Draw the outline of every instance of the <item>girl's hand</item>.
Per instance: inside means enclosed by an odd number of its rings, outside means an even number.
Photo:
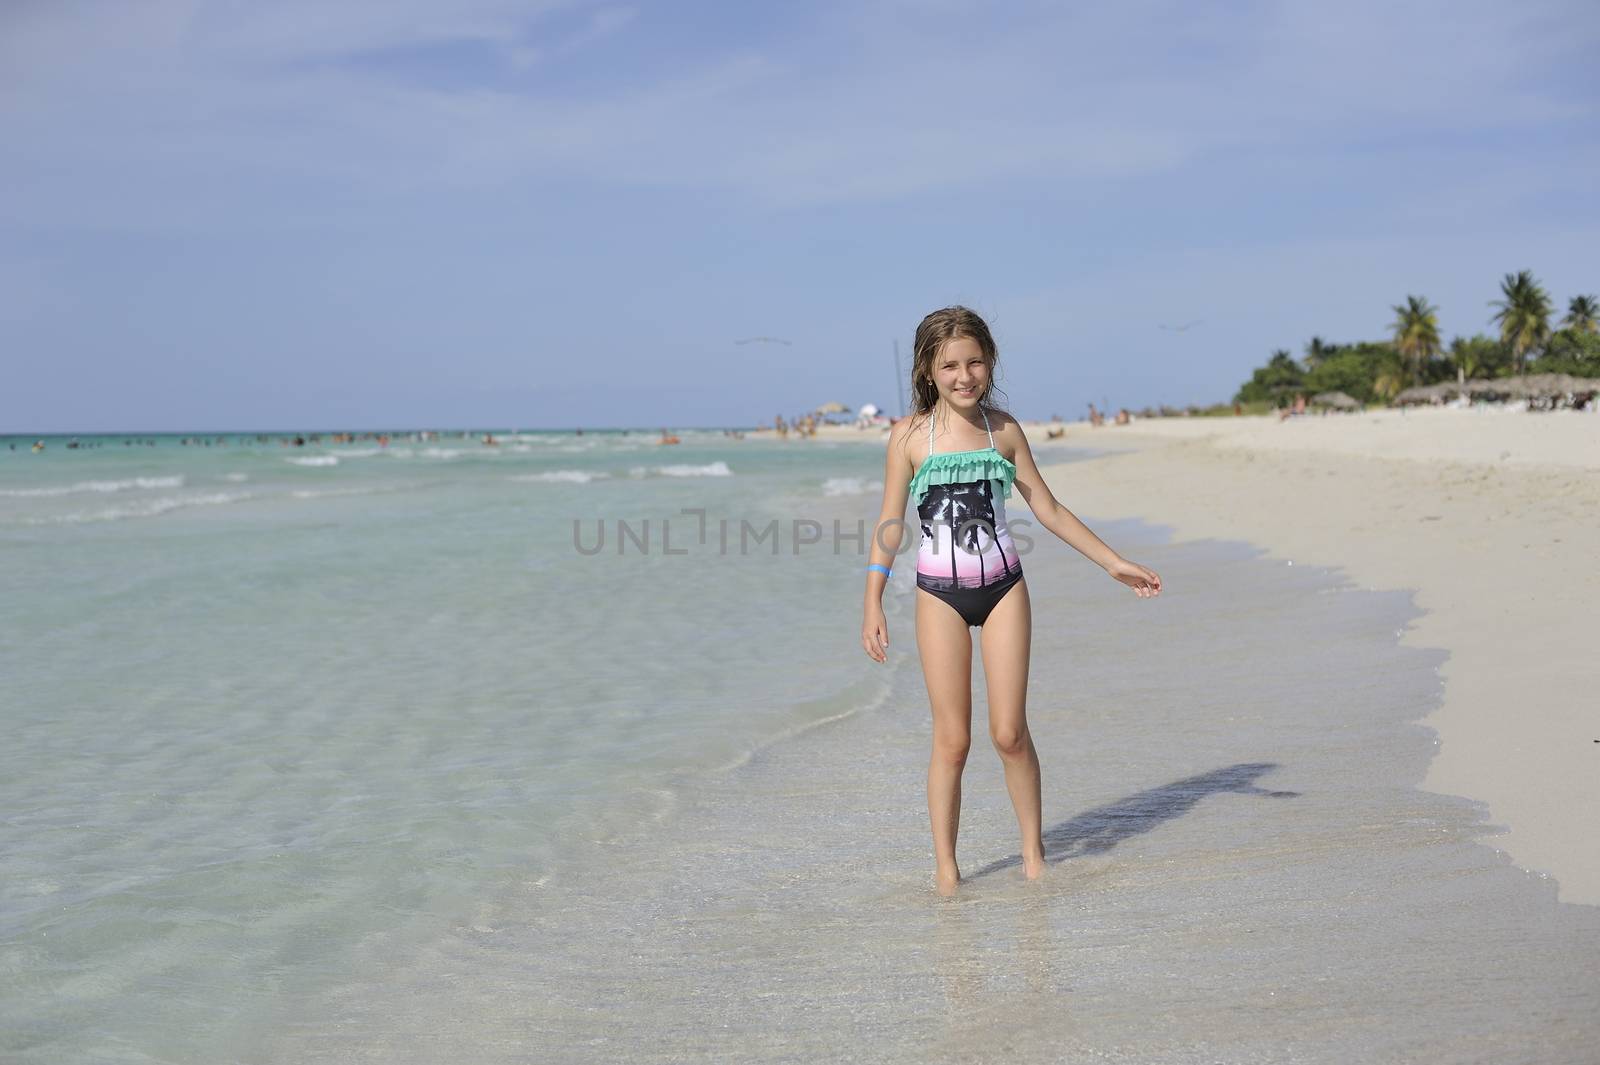
[[[1116,580],[1134,589],[1137,595],[1142,598],[1154,597],[1161,592],[1161,579],[1157,573],[1141,565],[1119,558],[1107,568],[1107,572]]]
[[[861,638],[863,647],[870,658],[880,663],[886,662],[886,652],[889,642],[886,619],[881,609],[869,606],[864,613],[864,617]]]

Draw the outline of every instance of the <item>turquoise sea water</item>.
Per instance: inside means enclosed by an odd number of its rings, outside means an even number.
[[[1404,1050],[1395,1003],[1446,1028],[1467,1014],[1443,974],[1490,963],[1510,940],[1542,954],[1478,989],[1500,1008],[1589,1039],[1598,994],[1577,948],[1595,942],[1596,920],[1472,842],[1484,829],[1472,803],[1411,791],[1433,749],[1419,719],[1437,699],[1437,655],[1399,648],[1406,597],[1358,593],[1332,574],[1271,564],[1237,545],[1175,545],[1136,522],[1101,529],[1118,547],[1161,568],[1170,588],[1159,603],[1136,602],[1056,543],[1023,558],[1037,610],[1032,694],[1058,878],[1030,896],[1007,877],[1015,830],[977,726],[962,852],[973,885],[956,907],[934,902],[920,779],[927,739],[906,566],[888,595],[891,665],[874,667],[858,649],[863,547],[852,535],[877,509],[882,443],[783,442],[694,431],[665,448],[650,433],[532,433],[286,446],[252,437],[128,447],[117,437],[0,450],[0,725],[0,1059],[23,1062],[817,1060],[930,1060],[942,1047],[981,1061],[1003,1028],[1029,1048],[1110,1046],[1132,1003],[1173,1012],[1142,1031],[1174,1061],[1183,1047],[1233,1049],[1241,1060],[1336,1060],[1270,1053],[1290,1014],[1221,1027],[1282,990],[1328,1033],[1367,1020],[1350,1053]],[[1292,961],[1249,937],[1260,927],[1290,937],[1310,917]],[[937,1047],[919,1015],[952,1007],[965,1012]],[[1434,989],[1405,997],[1380,961]],[[1468,1061],[1481,1041],[1418,1060]],[[1521,1059],[1560,1061],[1561,1041]]]
[[[280,997],[311,996],[378,941],[400,956],[503,883],[539,880],[569,860],[572,849],[669,813],[681,779],[738,760],[771,739],[883,698],[883,680],[855,662],[862,543],[849,537],[876,500],[882,445],[740,439],[707,430],[659,447],[655,433],[508,433],[487,447],[477,434],[284,446],[275,435],[122,438],[0,442],[0,650],[5,678],[0,900],[0,994],[5,1050],[52,1061],[89,1047],[122,1048],[132,1060],[203,1060],[204,1030]],[[821,542],[796,546],[796,520],[827,530]]]

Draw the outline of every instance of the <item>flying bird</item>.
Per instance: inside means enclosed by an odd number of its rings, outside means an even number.
[[[1203,324],[1203,320],[1193,320],[1180,325],[1159,324],[1160,329],[1168,331],[1183,332],[1188,330],[1193,327]]]
[[[791,342],[787,340],[779,338],[764,336],[757,336],[741,339],[734,341],[735,345],[743,345],[753,343],[772,343],[781,344],[787,346],[792,346]]]

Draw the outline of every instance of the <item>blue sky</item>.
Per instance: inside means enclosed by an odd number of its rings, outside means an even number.
[[[1223,401],[1274,348],[1382,336],[1408,292],[1437,303],[1445,336],[1485,331],[1502,274],[1531,268],[1558,302],[1600,290],[1600,227],[1593,187],[1600,165],[1600,8],[1590,2],[976,4],[949,0],[790,4],[327,0],[16,0],[0,5],[0,431],[420,426],[742,425],[833,401],[895,405],[892,342],[904,352],[923,313],[959,301],[987,316],[1001,346],[1002,381],[1019,415],[1079,417],[1088,401],[1133,406]],[[787,338],[791,346],[733,343],[752,334]]]

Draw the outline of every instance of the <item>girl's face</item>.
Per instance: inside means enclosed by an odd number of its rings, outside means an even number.
[[[957,337],[946,342],[933,360],[933,378],[940,397],[953,408],[964,410],[975,410],[980,398],[985,392],[989,382],[989,367],[979,343],[970,337]]]

